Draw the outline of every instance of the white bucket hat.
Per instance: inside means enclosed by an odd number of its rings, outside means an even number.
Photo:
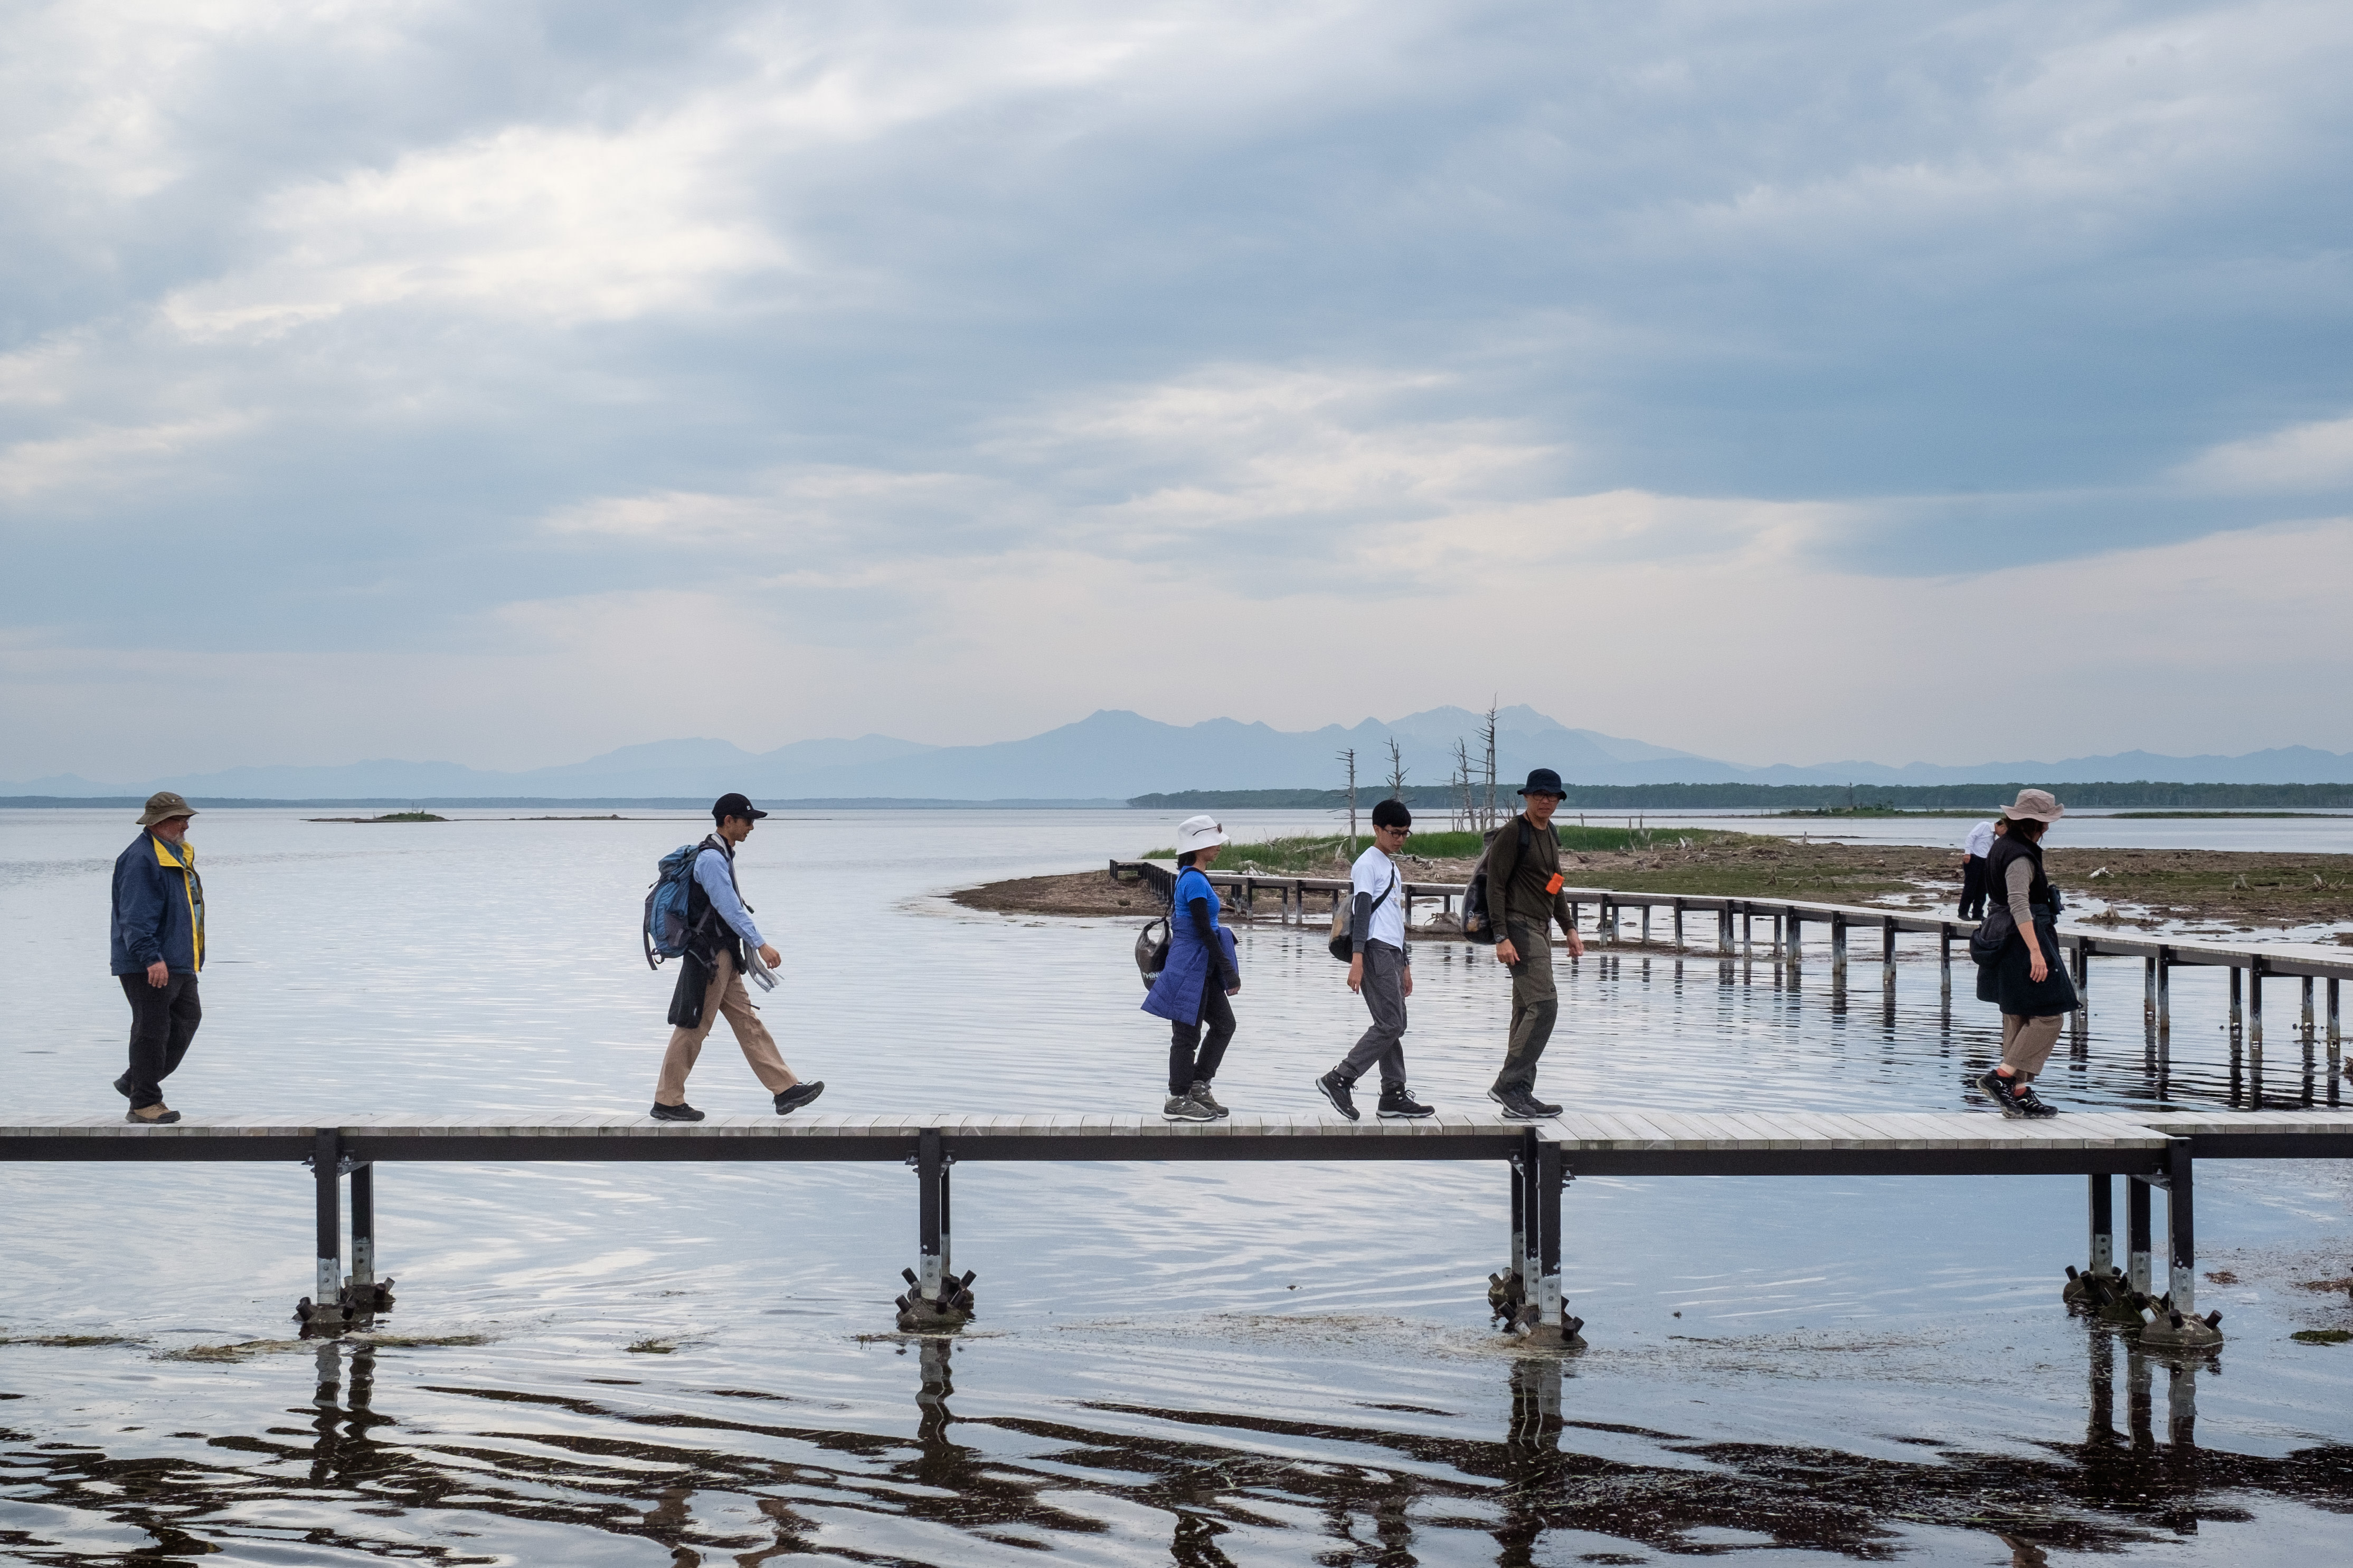
[[[2007,818],[2036,820],[2047,824],[2055,823],[2063,814],[2063,808],[2051,793],[2038,789],[2023,788],[2012,805],[2002,808],[2002,815]]]
[[[1230,837],[1214,817],[1205,814],[1189,817],[1179,825],[1177,832],[1177,849],[1181,855],[1231,842]]]

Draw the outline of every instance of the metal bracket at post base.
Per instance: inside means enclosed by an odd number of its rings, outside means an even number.
[[[919,1268],[901,1270],[910,1289],[894,1300],[899,1331],[915,1333],[949,1333],[967,1324],[976,1310],[971,1286],[976,1273],[968,1270],[960,1277],[952,1272],[952,1225],[949,1170],[955,1162],[936,1128],[925,1128],[919,1135],[916,1153],[906,1160],[919,1177]]]

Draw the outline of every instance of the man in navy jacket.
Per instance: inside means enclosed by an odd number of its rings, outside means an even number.
[[[120,980],[132,1012],[128,1069],[113,1085],[131,1102],[126,1120],[142,1125],[174,1122],[180,1114],[164,1105],[161,1082],[180,1066],[202,1018],[197,982],[205,954],[205,905],[203,889],[185,835],[194,809],[177,794],[161,791],[150,798],[139,820],[142,833],[116,860],[112,879],[111,971]]]

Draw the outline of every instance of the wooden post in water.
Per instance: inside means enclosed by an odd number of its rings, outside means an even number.
[[[2154,955],[2144,958],[2144,1030],[2153,1035],[2156,1025],[2156,977],[2158,963]]]
[[[2170,949],[2160,945],[2156,960],[2156,1025],[2160,1063],[2166,1061],[2169,1056],[2169,972],[2171,965]]]
[[[2341,1040],[2338,979],[2331,978],[2326,982],[2326,1007],[2327,1058],[2331,1077],[2336,1076],[2340,1069],[2341,1053]]]
[[[2151,1187],[2146,1181],[2137,1176],[2127,1179],[2127,1251],[2126,1283],[2130,1289],[2145,1295],[2150,1291],[2152,1251],[2151,1232]]]
[[[1650,945],[1651,938],[1651,919],[1652,906],[1646,902],[1641,908],[1641,944],[1646,948]],[[2310,1012],[2310,981],[2306,982],[2306,1031],[2309,1036]]]
[[[1941,1008],[1944,1016],[1949,1020],[1953,994],[1953,972],[1952,951],[1955,931],[1954,923],[1947,921],[1939,921],[1939,958]]]
[[[2113,1178],[2107,1173],[2094,1173],[2089,1178],[2089,1270],[2095,1274],[2104,1274],[2114,1265]]]
[[[332,1323],[340,1320],[338,1306],[343,1282],[341,1260],[340,1149],[338,1133],[330,1128],[316,1131],[312,1161],[315,1185],[316,1260],[313,1309],[322,1321]]]
[[[1788,971],[1794,980],[1801,967],[1801,917],[1794,908],[1784,911],[1777,921],[1777,927],[1784,929],[1786,935],[1782,944]]]
[[[2073,1033],[2078,1044],[2084,1043],[2088,1037],[2088,973],[2089,942],[2080,939],[2073,943],[2070,957],[2078,999],[2078,1008],[2073,1012],[2072,1023]]]
[[[1831,975],[1834,993],[1842,994],[1846,988],[1848,948],[1847,922],[1843,914],[1834,913],[1831,917]]]
[[[2263,1054],[2263,960],[2259,956],[2251,956],[2247,969],[2246,1027],[2251,1110],[2262,1110]]]
[[[373,1161],[357,1165],[350,1174],[352,1261],[350,1280],[353,1300],[364,1310],[369,1310],[373,1301],[375,1275],[373,1189]]]
[[[1892,1005],[1895,999],[1896,979],[1896,928],[1894,919],[1883,920],[1882,931],[1883,994],[1884,1001]]]
[[[1679,897],[1672,900],[1672,933],[1675,951],[1680,954],[1687,952],[1684,931],[1683,912],[1683,900]]]

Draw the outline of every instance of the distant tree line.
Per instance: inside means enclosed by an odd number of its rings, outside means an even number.
[[[2353,809],[2353,784],[2237,784],[2137,781],[2072,784],[1974,784],[1904,786],[1888,785],[1760,784],[1736,783],[1568,786],[1564,807],[1570,810],[1892,810],[1989,809],[2013,799],[2021,787],[2048,788],[2066,805],[2084,807],[2170,809]],[[1128,799],[1131,808],[1165,810],[1233,809],[1345,809],[1349,803],[1346,790],[1274,789],[1148,794]],[[1415,809],[1460,811],[1463,801],[1461,784],[1403,786],[1399,797]]]

